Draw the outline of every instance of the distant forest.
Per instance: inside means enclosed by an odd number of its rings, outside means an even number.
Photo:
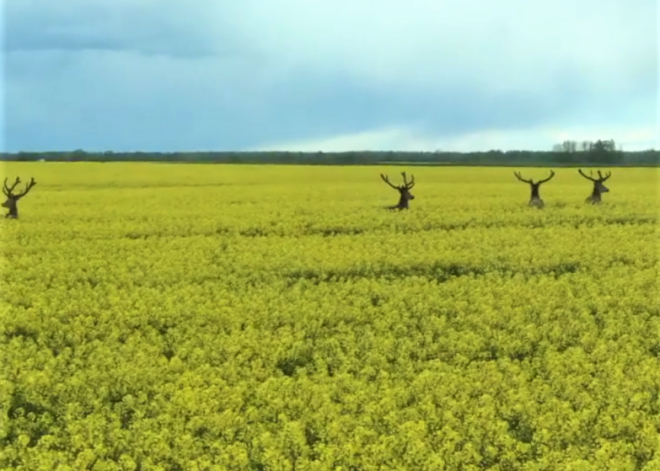
[[[174,152],[170,153],[156,152],[87,152],[81,149],[65,152],[34,152],[0,153],[0,160],[5,161],[90,162],[132,162],[199,163],[266,164],[325,165],[443,165],[466,166],[573,166],[577,165],[628,166],[660,166],[660,151],[651,149],[646,151],[626,152],[617,147],[613,140],[599,141],[594,142],[586,141],[580,143],[573,141],[567,141],[554,147],[552,151],[502,151],[496,150],[466,153],[437,151],[433,152],[369,151],[360,151],[333,153],[327,152],[297,152],[275,151],[253,152]]]

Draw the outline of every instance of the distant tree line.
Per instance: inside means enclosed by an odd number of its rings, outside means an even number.
[[[274,164],[319,165],[374,165],[393,164],[503,166],[564,166],[587,165],[628,166],[658,166],[660,162],[660,152],[652,149],[644,151],[626,152],[617,147],[613,140],[586,142],[567,141],[557,145],[550,151],[494,151],[465,153],[436,151],[432,152],[361,151],[335,153],[315,152],[290,152],[278,151],[256,152],[177,152],[170,153],[156,152],[87,152],[81,149],[65,152],[34,152],[0,153],[0,161],[90,162],[164,162],[197,163]]]

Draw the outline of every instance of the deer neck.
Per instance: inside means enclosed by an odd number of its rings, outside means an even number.
[[[7,218],[18,218],[18,212],[17,205],[16,201],[12,200],[10,200],[8,207],[8,212],[6,215]]]
[[[540,199],[540,196],[539,185],[531,185],[531,199]]]

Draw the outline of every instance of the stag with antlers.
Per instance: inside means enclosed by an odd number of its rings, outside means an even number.
[[[391,183],[387,175],[381,174],[381,179],[391,187],[399,192],[400,196],[399,202],[394,206],[388,206],[387,209],[399,209],[397,210],[409,209],[409,200],[415,199],[409,190],[412,189],[415,184],[414,176],[412,174],[410,182],[407,179],[406,173],[402,171],[401,176],[402,174],[404,185],[396,186]]]
[[[534,182],[533,179],[528,180],[523,178],[519,172],[514,172],[515,177],[522,182],[530,184],[531,190],[531,197],[529,202],[529,206],[540,208],[544,208],[544,203],[540,196],[539,189],[540,185],[550,180],[555,176],[554,171],[551,170],[548,178]]]
[[[601,194],[604,193],[609,192],[609,189],[603,184],[606,180],[610,178],[612,172],[608,172],[604,178],[600,170],[597,171],[598,177],[596,180],[592,175],[588,176],[580,169],[577,171],[585,178],[593,182],[594,183],[592,194],[586,198],[585,202],[587,203],[596,204],[601,203]]]
[[[16,186],[22,182],[18,176],[10,188],[7,183],[7,178],[5,178],[4,183],[3,192],[7,198],[5,202],[1,205],[9,210],[5,217],[6,218],[18,219],[18,210],[17,205],[18,201],[28,193],[32,187],[36,185],[36,181],[32,178],[23,191],[19,193],[14,193]]]

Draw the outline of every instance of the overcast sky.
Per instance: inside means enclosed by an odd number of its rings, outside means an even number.
[[[431,150],[547,149],[564,139],[614,138],[627,149],[658,147],[658,11],[655,0],[207,0],[3,0],[5,55],[2,148],[9,150],[213,150]]]

